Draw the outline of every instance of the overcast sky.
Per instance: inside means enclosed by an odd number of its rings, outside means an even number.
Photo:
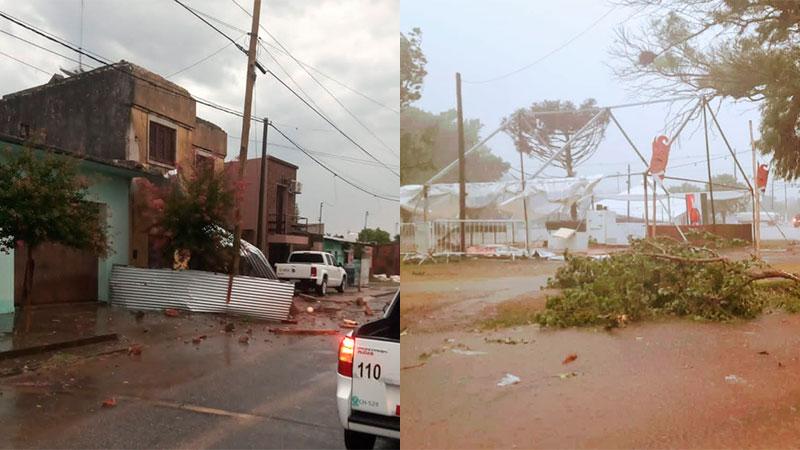
[[[263,0],[261,22],[297,59],[320,70],[324,75],[312,72],[342,103],[385,143],[385,147],[351,117],[289,57],[269,47],[279,66],[261,49],[258,59],[299,92],[293,78],[328,117],[368,151],[396,170],[399,165],[399,63],[399,5],[397,0]],[[221,36],[172,0],[84,0],[83,47],[112,60],[128,60],[164,76],[173,74],[226,47],[211,58],[169,78],[197,96],[243,111],[246,57]],[[348,142],[269,75],[258,75],[254,99],[254,116],[267,116],[286,133],[309,150],[341,156],[314,155],[338,173],[371,191],[397,198],[399,179]],[[320,202],[324,202],[323,217],[328,232],[342,233],[360,230],[364,225],[365,211],[369,211],[368,227],[379,226],[393,234],[399,217],[397,203],[377,199],[346,185],[298,151],[281,147],[289,143],[272,131],[268,140],[270,154],[300,166],[298,177],[305,187],[298,199],[301,215],[314,222],[318,219]],[[77,64],[0,33],[0,51],[46,71],[42,73],[0,53],[0,95],[42,84],[61,68],[74,69]],[[28,1],[0,0],[0,10],[77,44],[81,38],[81,0],[32,0]],[[250,29],[250,18],[230,0],[188,0],[184,2],[228,25],[211,22],[247,48],[244,31]],[[197,115],[220,125],[229,134],[228,159],[238,156],[241,119],[198,104]],[[0,18],[0,28],[75,59],[78,55]],[[252,127],[249,154],[252,158],[260,153],[261,126]],[[252,10],[253,0],[236,0],[248,10]],[[334,79],[373,99],[354,93],[326,76]],[[260,33],[268,45],[279,46],[274,40]]]
[[[419,26],[423,33],[423,50],[429,60],[422,99],[414,105],[435,113],[455,107],[455,72],[461,72],[464,82],[462,88],[465,118],[479,118],[484,125],[483,137],[499,126],[501,119],[521,107],[529,106],[532,102],[553,99],[570,100],[577,104],[590,97],[595,98],[600,105],[614,105],[650,99],[655,93],[632,92],[620,81],[615,79],[609,66],[618,63],[608,54],[614,40],[614,31],[621,23],[638,28],[648,19],[647,15],[601,0],[503,0],[491,2],[444,0],[403,0],[401,6],[401,30],[405,32]],[[643,166],[618,131],[610,124],[605,138],[595,155],[577,170],[581,175],[625,173],[629,163],[633,172],[642,173]],[[706,179],[705,150],[701,120],[692,122],[672,149],[667,175],[701,179]],[[746,171],[752,175],[752,169],[747,122],[752,119],[757,139],[760,114],[755,104],[724,102],[718,116],[727,136],[737,152]],[[615,114],[640,149],[649,158],[650,144],[655,136],[664,132],[665,121],[673,113],[666,104],[615,110]],[[710,135],[712,173],[733,173],[733,162],[717,132]],[[501,134],[489,143],[495,153],[518,168],[519,158],[510,139]],[[479,84],[469,83],[497,77],[532,63],[565,44],[566,46],[529,68],[500,80]],[[542,164],[537,160],[528,160],[525,171],[530,172]],[[617,180],[603,184],[603,190],[617,190]],[[564,175],[563,170],[546,170],[547,175]],[[619,179],[620,187],[624,190],[625,180]],[[640,185],[641,175],[633,179]]]

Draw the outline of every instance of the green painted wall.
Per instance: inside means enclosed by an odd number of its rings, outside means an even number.
[[[102,259],[98,261],[98,299],[105,302],[109,301],[109,280],[111,271],[114,264],[128,265],[129,259],[130,233],[130,220],[129,197],[130,179],[126,177],[120,177],[89,168],[82,168],[82,172],[88,177],[91,183],[89,190],[89,200],[106,205],[106,214],[108,227],[108,236],[111,249],[107,258]]]
[[[343,251],[342,242],[326,239],[324,238],[323,251],[333,254],[337,262],[343,265],[345,262],[345,252]]]
[[[0,314],[10,313],[14,312],[14,254],[13,250],[8,255],[4,253],[0,252]]]
[[[130,181],[135,172],[85,160],[80,162],[79,169],[80,173],[88,178],[90,183],[88,200],[104,204],[106,209],[110,250],[108,257],[98,261],[98,300],[109,302],[109,281],[111,270],[114,264],[128,265],[129,259],[130,235]],[[14,257],[13,252],[8,255],[0,253],[0,314],[14,312]],[[14,149],[22,149],[17,145],[0,141],[0,147],[9,146]]]

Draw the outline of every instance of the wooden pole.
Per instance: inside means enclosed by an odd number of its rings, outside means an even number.
[[[706,108],[706,100],[704,96],[703,101],[703,120],[705,140],[705,145],[707,161],[707,166],[708,182],[710,197],[712,220],[712,230],[716,231],[715,227],[716,223],[714,195],[710,161],[710,149],[709,144]]]
[[[458,145],[459,167],[459,208],[460,230],[460,244],[459,248],[461,253],[465,254],[465,225],[464,221],[466,218],[465,167],[465,145],[463,121],[463,113],[461,89],[461,77],[460,73],[456,73],[457,116]]]
[[[258,207],[258,216],[257,227],[256,246],[266,253],[265,230],[265,192],[268,166],[267,161],[267,143],[269,122],[268,118],[263,118],[263,125],[262,151],[261,156],[259,188]]]
[[[631,181],[630,164],[628,164],[627,167],[627,192],[628,196],[627,205],[627,216],[626,221],[630,222],[630,197]]]
[[[646,237],[650,237],[650,229],[649,220],[648,203],[649,199],[648,195],[647,182],[647,175],[646,171],[643,175],[643,184],[644,194],[643,198],[644,208],[644,213]]]
[[[254,0],[247,65],[246,86],[239,157],[238,176],[238,189],[242,186],[244,178],[247,158],[247,151],[249,140],[253,85],[255,81],[256,49],[257,49],[261,0]],[[226,297],[226,303],[230,303],[234,277],[239,273],[241,239],[242,229],[241,225],[242,211],[242,205],[237,192],[237,199],[235,209],[235,225],[233,247],[233,259],[230,272]]]
[[[753,177],[752,187],[753,203],[753,239],[756,258],[760,258],[760,194],[757,179],[758,168],[756,156],[756,150],[752,126],[752,121],[748,121],[752,155]]]
[[[657,194],[656,175],[652,175],[653,179],[653,206],[652,237],[656,237],[657,213]]]
[[[523,208],[525,227],[526,256],[530,256],[529,222],[527,207],[526,188],[526,184],[524,168],[524,162],[523,153],[519,150],[520,160],[521,182]]]

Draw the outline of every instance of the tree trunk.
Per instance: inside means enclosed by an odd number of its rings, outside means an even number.
[[[565,166],[568,177],[574,177],[575,175],[572,158],[571,149],[567,146],[564,152]],[[570,206],[570,216],[572,221],[577,221],[578,217],[577,204],[573,202]]]
[[[26,254],[26,260],[25,273],[23,282],[22,305],[24,309],[25,319],[25,326],[24,331],[27,332],[30,330],[32,310],[31,293],[35,268],[34,253],[34,247],[26,242],[25,244]]]

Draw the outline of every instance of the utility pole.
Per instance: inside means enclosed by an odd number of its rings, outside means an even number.
[[[752,153],[753,181],[752,185],[753,193],[752,191],[754,204],[753,207],[753,239],[756,258],[760,258],[760,189],[757,184],[757,177],[758,169],[756,157],[756,151],[752,128],[752,120],[748,121]]]
[[[263,128],[262,149],[260,165],[259,195],[258,202],[258,213],[256,246],[266,253],[265,237],[265,225],[264,221],[265,211],[265,191],[268,166],[267,161],[267,142],[269,122],[268,118],[263,118]]]
[[[627,192],[628,196],[627,205],[627,221],[630,221],[630,197],[631,181],[630,164],[628,164],[627,167]]]
[[[526,184],[526,175],[524,169],[524,163],[523,152],[519,151],[520,158],[521,188],[525,228],[526,256],[530,257],[529,223],[527,207]],[[518,134],[518,141],[521,142],[522,136],[520,131]],[[518,116],[517,120],[519,121],[520,117]],[[519,125],[517,129],[521,129]]]
[[[253,86],[255,81],[256,49],[257,49],[261,0],[254,0],[248,55],[243,117],[240,148],[239,154],[238,177],[239,185],[243,182],[247,157],[247,150],[249,142]],[[230,303],[234,277],[239,273],[241,239],[242,229],[241,225],[242,211],[241,201],[236,201],[235,216],[235,225],[233,247],[233,259],[230,272],[226,297],[226,303]]]
[[[323,207],[324,201],[321,201],[320,204],[319,214],[319,218],[318,223],[321,224],[322,224]]]
[[[369,213],[368,209],[366,212],[365,210],[365,218],[364,225],[364,229],[367,229],[368,219]]]
[[[457,71],[456,76],[457,113],[458,150],[459,182],[459,208],[460,230],[460,243],[459,250],[461,254],[465,254],[465,222],[466,216],[465,212],[466,206],[465,177],[465,146],[463,122],[463,114],[461,88],[461,75]]]
[[[705,145],[707,161],[707,167],[708,181],[712,219],[712,230],[716,231],[716,221],[714,196],[714,192],[711,172],[710,153],[706,112],[707,104],[705,97],[703,97],[703,120],[705,140]]]
[[[787,181],[785,180],[783,181],[784,195],[784,220],[788,222],[789,220],[789,213],[787,195]]]

